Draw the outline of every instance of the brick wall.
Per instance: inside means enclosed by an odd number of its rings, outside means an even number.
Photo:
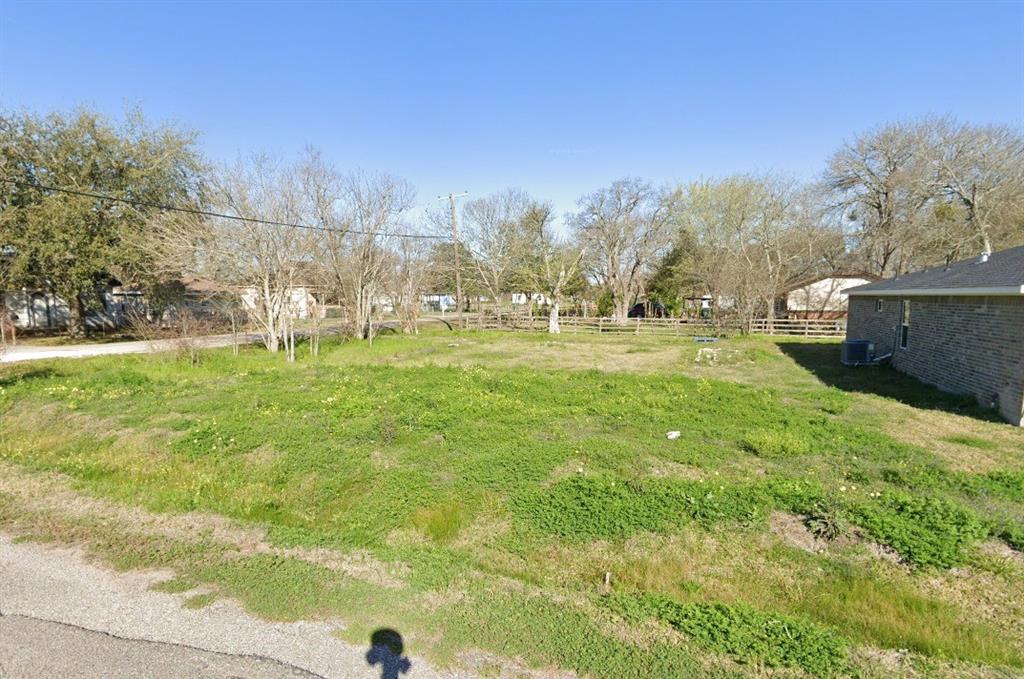
[[[847,331],[847,339],[870,340],[874,342],[876,355],[881,356],[891,352],[895,349],[896,329],[900,322],[900,304],[897,298],[881,298],[861,296],[850,296],[848,308]],[[883,299],[881,312],[876,310],[877,299]]]
[[[1020,426],[1024,417],[1024,297],[910,297],[911,313],[908,348],[893,348],[901,317],[899,297],[883,297],[883,312],[876,312],[876,297],[853,296],[850,301],[847,339],[870,339],[876,343],[876,355],[894,351],[892,362],[897,369],[945,391],[973,395],[985,406],[997,405],[1004,418]]]

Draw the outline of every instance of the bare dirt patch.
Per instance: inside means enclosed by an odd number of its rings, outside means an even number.
[[[688,480],[703,480],[707,478],[707,474],[699,468],[692,466],[667,460],[656,458],[651,458],[648,462],[648,472],[651,476],[669,478]]]
[[[587,468],[585,463],[580,458],[571,458],[553,469],[543,483],[545,487],[550,486],[565,478],[575,475],[581,475],[586,473]]]
[[[828,543],[812,534],[805,524],[805,517],[786,512],[776,511],[769,516],[768,524],[770,531],[778,537],[785,544],[810,553],[820,553],[827,549]]]
[[[281,452],[268,445],[265,444],[243,455],[243,458],[247,464],[258,466],[266,466],[274,463],[284,455]]]

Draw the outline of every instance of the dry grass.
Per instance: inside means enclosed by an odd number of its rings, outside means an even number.
[[[1024,443],[1020,431],[999,422],[992,422],[941,411],[920,409],[902,404],[883,404],[873,403],[874,408],[883,408],[887,416],[884,425],[884,431],[897,440],[926,448],[940,456],[954,470],[972,473],[982,473],[1019,465],[1024,457]],[[981,448],[951,441],[959,437],[968,437],[991,443],[989,447]]]
[[[40,474],[27,472],[19,467],[0,461],[0,493],[11,499],[14,514],[62,515],[78,520],[124,526],[142,534],[178,541],[209,541],[223,545],[240,556],[269,555],[296,559],[323,567],[372,584],[396,588],[402,586],[408,569],[401,563],[383,563],[364,550],[356,550],[346,553],[323,548],[273,546],[268,540],[265,530],[233,521],[219,515],[195,512],[184,514],[160,514],[149,512],[137,506],[122,505],[76,492],[70,479],[55,473]]]

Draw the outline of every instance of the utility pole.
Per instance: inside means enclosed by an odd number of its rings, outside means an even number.
[[[447,197],[450,207],[450,216],[453,246],[454,250],[454,259],[456,286],[456,302],[458,314],[458,322],[461,329],[465,329],[465,325],[463,312],[464,302],[461,278],[460,251],[460,243],[458,233],[457,215],[455,202],[457,198],[468,196],[468,190],[457,194],[453,193],[449,193]],[[438,200],[444,200],[446,196],[438,196]]]

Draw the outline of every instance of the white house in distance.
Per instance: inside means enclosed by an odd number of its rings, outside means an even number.
[[[829,319],[844,318],[847,313],[847,298],[843,293],[847,289],[871,283],[880,279],[874,274],[862,273],[836,273],[825,276],[817,276],[793,282],[776,301],[776,314],[790,318],[813,319]]]
[[[49,290],[23,288],[15,291],[0,291],[0,306],[6,316],[6,321],[21,330],[44,331],[53,331],[66,328],[71,317],[68,302]],[[86,326],[95,329],[104,328],[111,329],[124,326],[134,313],[144,312],[145,302],[141,292],[115,283],[98,291],[100,307],[88,309],[85,316]]]

